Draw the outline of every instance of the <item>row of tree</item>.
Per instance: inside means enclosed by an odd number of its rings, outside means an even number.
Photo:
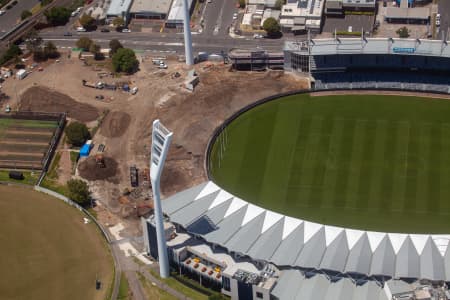
[[[128,48],[124,48],[122,44],[116,39],[112,39],[109,44],[110,50],[110,56],[112,59],[112,64],[115,72],[120,72],[131,73],[136,72],[139,66],[139,62],[133,50]],[[76,44],[77,47],[90,52],[94,55],[94,59],[103,59],[103,55],[100,51],[100,46],[94,43],[90,38],[86,37],[81,37]]]
[[[60,55],[56,46],[50,41],[47,41],[44,45],[42,38],[38,35],[37,31],[33,29],[26,35],[25,39],[25,43],[27,48],[33,55],[33,59],[36,61],[43,61],[52,58],[50,59],[58,58]]]

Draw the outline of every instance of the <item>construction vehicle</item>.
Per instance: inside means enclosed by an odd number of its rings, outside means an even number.
[[[82,81],[82,85],[88,87],[99,89],[103,89],[105,84],[101,82],[97,82],[97,83],[87,81],[83,79]]]
[[[131,166],[130,169],[130,178],[131,186],[134,187],[138,187],[138,171],[136,167],[137,166]]]
[[[98,153],[95,157],[96,165],[101,168],[105,168],[106,166],[105,161],[103,155],[99,154]]]

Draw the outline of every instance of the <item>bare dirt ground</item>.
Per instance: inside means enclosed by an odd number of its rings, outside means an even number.
[[[53,112],[57,113],[62,112],[67,112],[69,118],[72,118],[82,122],[87,122],[96,120],[99,116],[98,110],[92,105],[77,102],[71,97],[67,95],[45,87],[39,86],[33,86],[26,90],[21,96],[20,104],[18,108],[23,111],[32,111]]]
[[[101,129],[101,134],[104,136],[109,138],[120,137],[125,133],[129,126],[131,119],[130,115],[123,112],[115,111],[108,114],[103,121]]]
[[[91,122],[95,113],[109,111],[108,115],[103,119],[99,129],[93,138],[94,146],[90,156],[96,155],[97,144],[105,144],[106,169],[98,168],[93,158],[78,163],[78,175],[88,180],[94,197],[98,200],[100,211],[105,214],[109,210],[118,216],[133,215],[133,210],[142,200],[151,201],[151,190],[148,184],[144,186],[141,176],[139,180],[141,184],[139,189],[131,189],[129,167],[135,164],[141,174],[148,166],[151,138],[152,121],[158,118],[175,134],[163,174],[162,183],[162,193],[167,196],[202,182],[207,179],[204,169],[204,157],[207,144],[215,128],[239,109],[261,98],[281,92],[306,88],[308,84],[307,79],[280,72],[230,72],[228,65],[202,64],[194,66],[200,77],[200,83],[192,93],[182,87],[188,70],[184,65],[173,60],[168,60],[169,69],[161,71],[151,64],[151,57],[143,57],[139,72],[131,76],[122,76],[118,78],[101,78],[102,82],[126,81],[140,89],[135,96],[121,91],[100,90],[82,86],[81,79],[93,82],[100,81],[98,73],[107,70],[83,65],[81,61],[63,55],[59,63],[49,63],[43,72],[33,73],[23,80],[9,79],[4,84],[3,90],[10,98],[7,103],[14,109],[18,107],[43,110],[58,105],[58,109],[62,109],[92,127],[96,126],[98,122]],[[119,201],[127,190],[132,190],[132,194],[128,196],[129,204],[123,204]],[[95,96],[101,94],[109,101],[96,101]],[[30,87],[44,100],[37,99],[34,93],[30,96]],[[112,216],[98,216],[108,221]],[[181,76],[174,76],[177,71]],[[60,99],[65,99],[63,106]]]

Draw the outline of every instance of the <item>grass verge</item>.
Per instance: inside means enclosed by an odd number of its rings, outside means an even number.
[[[131,300],[131,298],[129,292],[129,284],[126,278],[124,273],[122,273],[121,276],[118,295],[117,300]]]
[[[23,180],[18,180],[9,178],[9,170],[0,170],[0,181],[7,182],[17,183],[21,184],[34,185],[36,182],[39,176],[40,172],[22,171],[24,178]]]
[[[152,285],[141,273],[137,272],[136,271],[139,281],[141,282],[141,286],[143,287],[145,294],[147,297],[147,299],[151,299],[168,300],[177,299],[177,298],[156,286]]]
[[[176,279],[172,277],[165,279],[160,278],[159,274],[154,270],[151,268],[149,268],[150,273],[155,277],[167,284],[170,287],[185,295],[185,296],[194,300],[206,300],[208,299],[208,295],[191,288],[189,286],[185,285]],[[206,288],[202,287],[200,287],[204,289]],[[213,293],[212,291],[209,293]],[[197,284],[196,281],[195,284]]]

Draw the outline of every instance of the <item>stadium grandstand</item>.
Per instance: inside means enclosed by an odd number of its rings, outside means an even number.
[[[383,38],[362,38],[311,39],[301,42],[286,42],[284,48],[285,60],[284,64],[285,70],[309,73],[313,79],[312,88],[319,89],[345,89],[382,88],[450,93],[450,48],[446,39],[440,40],[405,39]]]
[[[198,279],[204,284],[218,290],[234,299],[340,299],[345,300],[360,299],[391,300],[398,296],[411,295],[425,290],[431,294],[447,290],[439,288],[435,292],[432,287],[441,286],[450,280],[450,252],[449,235],[402,234],[362,231],[324,225],[284,216],[249,203],[232,195],[209,181],[174,195],[163,201],[163,212],[167,216],[165,228],[171,263],[179,272]],[[158,257],[154,219],[142,219],[146,249],[149,256]],[[404,297],[400,299],[417,299]]]

